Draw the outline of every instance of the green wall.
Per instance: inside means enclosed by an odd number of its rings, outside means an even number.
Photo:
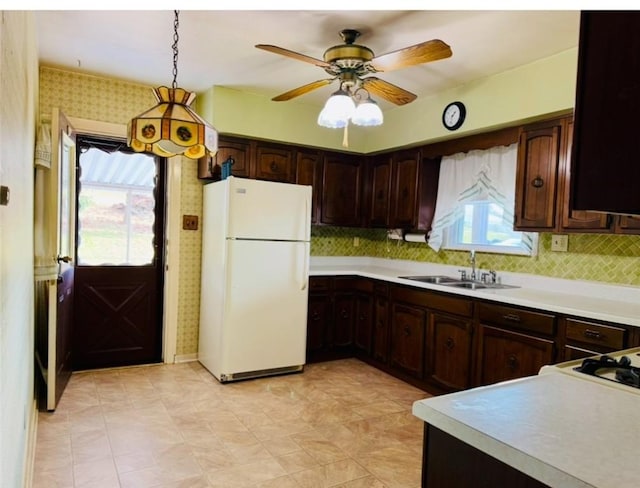
[[[568,252],[554,252],[550,251],[551,233],[540,233],[538,256],[530,257],[483,253],[477,253],[477,265],[480,269],[533,274],[567,279],[584,280],[633,285],[640,285],[640,267],[637,260],[640,255],[640,236],[587,234],[569,234],[569,245]],[[469,253],[461,251],[445,251],[435,252],[425,244],[388,240],[384,229],[358,229],[322,226],[312,226],[311,252],[312,256],[368,256],[395,259],[400,259],[465,267],[469,266]],[[354,240],[357,236],[359,245],[354,247]]]

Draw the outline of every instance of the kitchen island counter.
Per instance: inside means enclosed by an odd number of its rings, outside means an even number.
[[[418,401],[413,404],[413,414],[428,424],[548,486],[566,488],[604,487],[629,488],[638,486],[636,442],[640,439],[640,395],[563,374],[544,374],[496,384]],[[457,469],[464,470],[466,466],[458,464]]]
[[[443,292],[515,305],[597,320],[640,327],[640,287],[604,283],[562,279],[517,273],[498,272],[499,279],[506,284],[518,286],[518,288],[469,290],[442,285],[425,283],[401,278],[399,276],[436,275],[458,276],[459,266],[452,266],[410,261],[363,257],[311,257],[310,276],[319,276],[354,275]]]

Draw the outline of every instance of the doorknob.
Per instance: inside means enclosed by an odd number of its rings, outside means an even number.
[[[69,256],[57,256],[56,260],[57,260],[58,263],[62,262],[66,263],[70,263],[72,262],[72,258]]]

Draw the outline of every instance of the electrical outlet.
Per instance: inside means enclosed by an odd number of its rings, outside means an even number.
[[[359,240],[359,236],[358,238],[357,236],[353,238],[353,246],[355,247],[359,247],[360,243]]]
[[[194,215],[183,215],[183,229],[186,230],[197,230],[198,228],[198,216]]]
[[[551,251],[567,252],[568,248],[568,235],[556,235],[552,235],[551,247]]]

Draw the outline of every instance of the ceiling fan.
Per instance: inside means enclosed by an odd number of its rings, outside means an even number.
[[[453,55],[450,46],[440,40],[435,39],[377,56],[367,47],[354,43],[361,33],[357,30],[344,28],[339,34],[345,43],[331,47],[325,51],[322,60],[273,45],[259,44],[254,47],[321,67],[332,77],[320,80],[298,87],[274,97],[272,101],[286,101],[339,80],[341,88],[351,91],[362,88],[396,105],[404,105],[416,99],[416,95],[404,89],[371,75],[376,73],[390,71],[447,58]]]

